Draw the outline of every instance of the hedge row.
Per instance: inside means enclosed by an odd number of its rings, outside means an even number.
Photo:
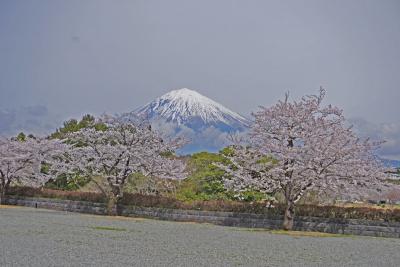
[[[125,194],[119,204],[127,205],[164,208],[202,210],[213,211],[221,211],[262,214],[279,215],[284,215],[284,205],[277,204],[272,208],[267,208],[265,203],[257,202],[250,203],[245,202],[221,200],[184,202],[170,197],[135,194]],[[304,216],[343,219],[365,219],[372,220],[395,221],[400,222],[400,208],[383,209],[376,207],[350,207],[330,206],[308,205],[300,205],[296,207],[296,216]],[[105,202],[107,201],[103,194],[92,192],[87,192],[65,191],[49,189],[40,189],[25,187],[14,187],[9,190],[8,195],[14,195],[28,197],[38,197],[64,199],[81,201],[98,202]]]
[[[34,197],[52,198],[72,200],[80,201],[97,202],[106,202],[106,199],[103,194],[92,192],[65,191],[52,189],[45,189],[26,187],[12,187],[7,191],[7,195],[13,196]]]

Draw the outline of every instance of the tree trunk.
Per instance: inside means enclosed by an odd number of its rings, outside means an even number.
[[[119,203],[123,196],[123,192],[120,186],[113,186],[113,187],[108,197],[108,202],[107,209],[108,215],[116,216],[121,214]]]
[[[4,188],[0,188],[0,205],[5,204],[5,190]]]
[[[118,214],[117,209],[119,198],[112,194],[109,197],[108,195],[107,210],[108,215],[113,216],[119,215]]]
[[[284,217],[283,228],[285,230],[291,230],[293,229],[294,219],[294,205],[293,201],[287,201],[287,205],[285,211]]]
[[[120,215],[120,213],[119,202],[121,198],[119,196],[111,195],[107,197],[107,211],[108,215],[115,216]]]

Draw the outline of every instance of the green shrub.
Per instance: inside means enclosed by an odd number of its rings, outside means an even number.
[[[64,138],[70,133],[76,132],[82,129],[87,128],[93,128],[97,130],[98,131],[102,131],[106,130],[107,126],[103,123],[99,122],[96,122],[96,120],[94,116],[88,114],[83,116],[81,120],[79,122],[75,119],[71,119],[63,123],[63,127],[60,128],[50,135],[51,138],[56,139],[62,139]]]
[[[58,190],[43,188],[19,187],[10,187],[9,192],[8,190],[7,195],[14,195],[26,197],[37,197],[52,198],[72,200],[80,201],[99,202],[106,202],[105,196],[103,194],[94,192],[89,192],[67,191]]]
[[[54,179],[51,179],[47,182],[46,183],[44,187],[50,189],[55,189],[62,190],[73,191],[77,190],[90,182],[90,179],[79,175],[68,176],[65,174],[63,174]]]
[[[222,178],[225,172],[213,164],[216,163],[227,164],[229,163],[222,155],[214,153],[204,152],[199,153],[196,153],[191,156],[188,162],[188,166],[190,173],[189,177],[182,182],[177,191],[177,198],[184,201],[191,200],[201,200],[224,199],[231,199],[234,195],[225,189]]]

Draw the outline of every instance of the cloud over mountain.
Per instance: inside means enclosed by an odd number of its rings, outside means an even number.
[[[382,146],[378,152],[381,157],[389,159],[400,160],[400,123],[381,123],[379,124],[370,122],[362,118],[353,118],[348,121],[353,125],[355,130],[360,136],[365,137],[369,137],[375,140],[384,140],[385,142]]]
[[[47,134],[53,130],[57,127],[59,122],[48,111],[47,107],[40,105],[30,106],[21,107],[17,109],[0,109],[0,135],[6,135],[4,136],[14,135],[21,131],[24,132],[36,134]]]

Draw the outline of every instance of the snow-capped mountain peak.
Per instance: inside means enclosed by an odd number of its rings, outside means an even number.
[[[182,136],[191,141],[178,151],[179,153],[186,154],[201,151],[211,151],[215,152],[227,145],[230,144],[227,138],[230,133],[245,133],[248,129],[251,123],[248,119],[234,112],[213,100],[193,90],[184,88],[171,91],[157,98],[144,106],[129,113],[124,114],[123,117],[128,116],[140,117],[149,121],[154,129],[166,136]]]
[[[170,91],[139,109],[135,113],[139,115],[145,115],[151,118],[156,116],[164,119],[169,122],[174,122],[181,125],[193,124],[194,119],[198,125],[198,123],[207,124],[223,124],[227,126],[237,127],[239,125],[246,127],[249,123],[247,119],[205,96],[193,90],[184,88],[176,90]]]

